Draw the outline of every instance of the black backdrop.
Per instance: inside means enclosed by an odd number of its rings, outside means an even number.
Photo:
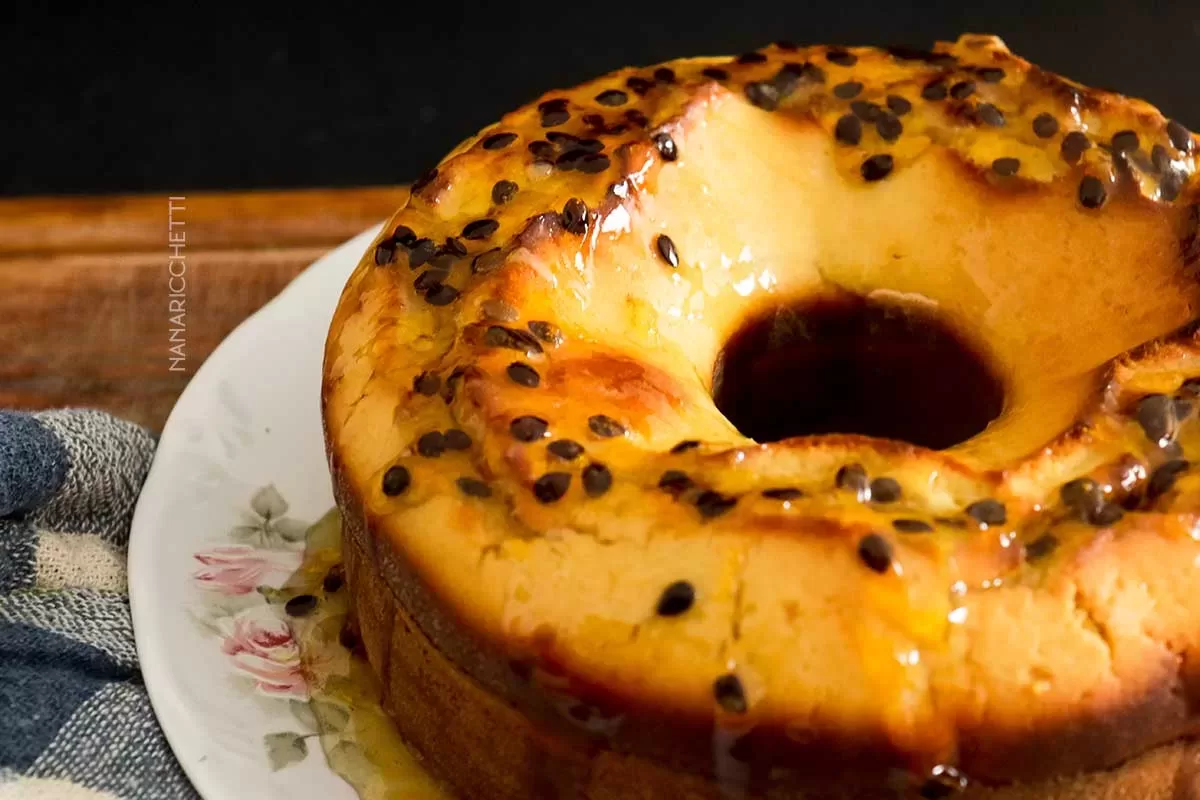
[[[571,0],[399,3],[366,12],[351,0],[300,7],[301,0],[291,9],[224,11],[217,2],[190,18],[172,15],[162,6],[55,17],[25,13],[0,24],[0,194],[20,194],[377,184],[409,181],[472,132],[547,89],[570,85],[612,69],[688,55],[738,53],[783,37],[803,43],[926,45],[967,31],[999,33],[1014,51],[1048,68],[1088,83],[1143,97],[1191,127],[1200,127],[1200,0],[1169,2],[1115,0],[978,3],[927,0],[920,5],[856,0],[757,3],[735,0],[712,12],[706,4],[676,0]]]

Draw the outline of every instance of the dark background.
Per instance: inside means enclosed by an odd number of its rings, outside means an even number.
[[[0,21],[0,195],[390,184],[413,180],[464,137],[550,88],[569,86],[612,69],[690,55],[736,54],[784,37],[801,43],[929,45],[967,31],[997,33],[1021,56],[1086,83],[1144,97],[1191,128],[1200,126],[1200,2],[1105,0],[1077,3],[952,2],[908,4],[851,0],[726,4],[718,11],[696,2],[651,0],[460,3],[398,3],[365,12],[347,1],[300,7],[229,12],[214,3],[192,18],[171,14],[163,7],[53,16],[42,10]]]

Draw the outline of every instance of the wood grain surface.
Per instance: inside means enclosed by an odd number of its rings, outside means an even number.
[[[390,215],[407,197],[403,187],[374,187],[361,189],[228,193],[177,193],[174,232],[184,231],[183,263],[175,262],[168,237],[168,195],[16,199],[0,200],[0,407],[28,409],[80,406],[103,408],[158,431],[183,387],[217,344],[239,323],[275,295],[306,266],[333,247]],[[171,272],[183,273],[184,334],[172,338]],[[181,337],[184,361],[171,361]]]

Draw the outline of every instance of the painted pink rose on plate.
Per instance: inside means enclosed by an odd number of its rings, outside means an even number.
[[[276,587],[300,566],[302,555],[296,551],[257,549],[247,545],[216,546],[209,551],[197,553],[192,556],[204,567],[192,574],[196,585],[204,589],[230,595],[244,595],[253,592],[261,585]]]
[[[236,671],[253,679],[259,693],[269,696],[306,700],[309,694],[301,669],[299,649],[286,622],[279,617],[272,608],[266,605],[255,605],[224,621],[222,651],[229,657]]]

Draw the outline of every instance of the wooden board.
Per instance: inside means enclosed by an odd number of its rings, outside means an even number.
[[[158,431],[183,387],[213,349],[241,321],[263,305],[304,268],[333,247],[390,215],[407,197],[403,187],[378,187],[346,190],[186,194],[171,212],[168,195],[89,198],[0,199],[0,407],[27,409],[79,406],[102,408]],[[182,286],[172,272],[183,274],[185,319],[172,321],[171,290]],[[183,232],[182,263],[174,260],[167,231]],[[171,334],[182,320],[186,333]]]

